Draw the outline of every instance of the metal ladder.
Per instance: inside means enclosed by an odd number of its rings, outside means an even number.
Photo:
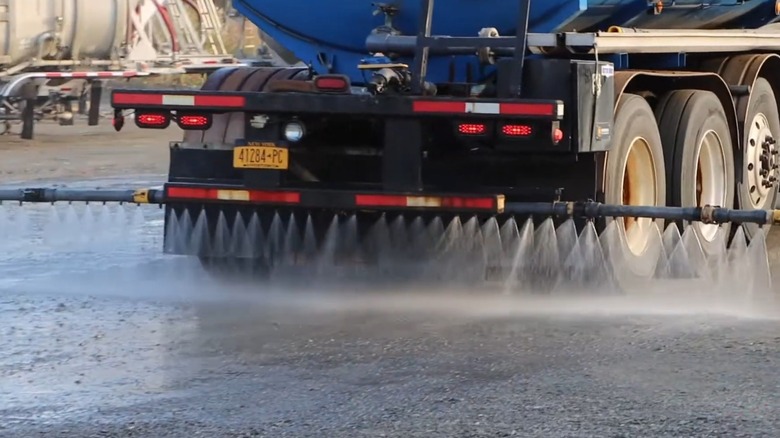
[[[227,53],[227,51],[221,34],[222,27],[218,11],[212,0],[197,0],[197,6],[199,10],[201,23],[201,44],[205,45],[207,40],[214,55],[222,55]]]
[[[198,40],[196,31],[189,17],[185,12],[180,0],[167,0],[165,4],[171,17],[179,39],[179,43],[182,53],[194,53],[199,54],[203,52],[203,47],[202,42]],[[160,0],[155,0],[159,3],[164,3]]]

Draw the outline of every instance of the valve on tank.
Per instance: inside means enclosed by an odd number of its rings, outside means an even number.
[[[387,92],[401,93],[408,90],[411,76],[407,68],[396,68],[384,67],[374,71],[368,84],[369,91],[373,94],[383,94]]]
[[[373,30],[373,33],[379,33],[393,35],[400,35],[400,31],[397,30],[394,25],[393,20],[400,10],[396,5],[381,3],[371,3],[376,8],[372,15],[376,16],[380,14],[384,14],[384,24]]]
[[[358,67],[362,72],[369,92],[373,94],[398,93],[408,92],[410,88],[411,78],[411,74],[407,64],[393,62],[390,58],[381,53],[376,53],[369,58],[362,60]]]

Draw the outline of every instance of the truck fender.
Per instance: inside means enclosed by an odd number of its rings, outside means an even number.
[[[707,71],[719,74],[728,85],[740,85],[752,88],[758,78],[762,77],[768,81],[772,87],[777,101],[780,102],[780,76],[770,73],[780,70],[780,57],[776,54],[745,54],[711,60],[701,66]],[[745,96],[733,96],[737,112],[737,118],[740,124],[744,123],[750,101],[750,95]]]
[[[629,70],[615,73],[615,105],[623,93],[634,93],[646,96],[651,102],[651,106],[654,106],[654,100],[666,93],[678,89],[698,89],[714,92],[722,104],[728,120],[730,133],[732,137],[732,144],[737,148],[737,152],[741,152],[742,144],[736,108],[732,94],[726,81],[716,73],[710,72],[679,72],[657,71],[633,71]]]

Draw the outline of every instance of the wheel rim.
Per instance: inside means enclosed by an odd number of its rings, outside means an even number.
[[[763,113],[757,113],[748,127],[748,136],[745,148],[745,173],[747,177],[747,188],[751,206],[755,209],[764,208],[763,204],[770,195],[773,185],[773,170],[774,158],[771,153],[773,138],[768,120]]]
[[[632,141],[623,166],[623,182],[621,192],[622,201],[623,205],[655,205],[657,197],[656,189],[657,175],[650,146],[647,140],[641,137],[636,137]],[[641,255],[645,250],[649,242],[652,220],[648,218],[624,218],[622,222],[625,230],[626,243],[630,252],[635,255]]]
[[[723,142],[715,131],[709,130],[703,135],[698,148],[695,192],[695,198],[698,206],[706,205],[727,207],[726,202],[727,189],[726,160]],[[697,222],[701,236],[708,241],[714,240],[720,227],[715,224],[704,224]]]

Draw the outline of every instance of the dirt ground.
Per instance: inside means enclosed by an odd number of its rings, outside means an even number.
[[[593,437],[666,436],[776,437],[780,428],[777,365],[780,361],[780,311],[755,312],[752,301],[743,308],[681,287],[669,292],[677,299],[585,296],[552,302],[514,297],[496,300],[470,293],[458,300],[421,287],[399,296],[397,284],[390,290],[324,286],[316,282],[301,291],[266,285],[232,289],[204,278],[198,264],[161,256],[162,211],[153,206],[114,209],[119,224],[64,219],[40,235],[4,230],[3,218],[21,218],[20,207],[34,219],[49,220],[51,206],[4,205],[9,216],[0,216],[0,437],[388,437]],[[98,128],[37,125],[36,140],[29,142],[10,136],[0,137],[0,184],[33,186],[90,179],[130,184],[144,174],[157,181],[165,177],[169,141],[182,138],[175,129],[145,132],[130,126],[116,134],[106,120]]]
[[[35,126],[34,140],[23,140],[17,135],[0,135],[0,182],[9,183],[44,181],[67,181],[118,177],[129,174],[159,177],[166,174],[169,161],[168,152],[168,141],[181,140],[182,134],[178,128],[172,127],[165,130],[140,130],[132,122],[126,123],[122,131],[117,133],[108,120],[103,119],[99,126],[91,127],[79,120],[75,126],[61,126],[51,123],[41,123]]]

